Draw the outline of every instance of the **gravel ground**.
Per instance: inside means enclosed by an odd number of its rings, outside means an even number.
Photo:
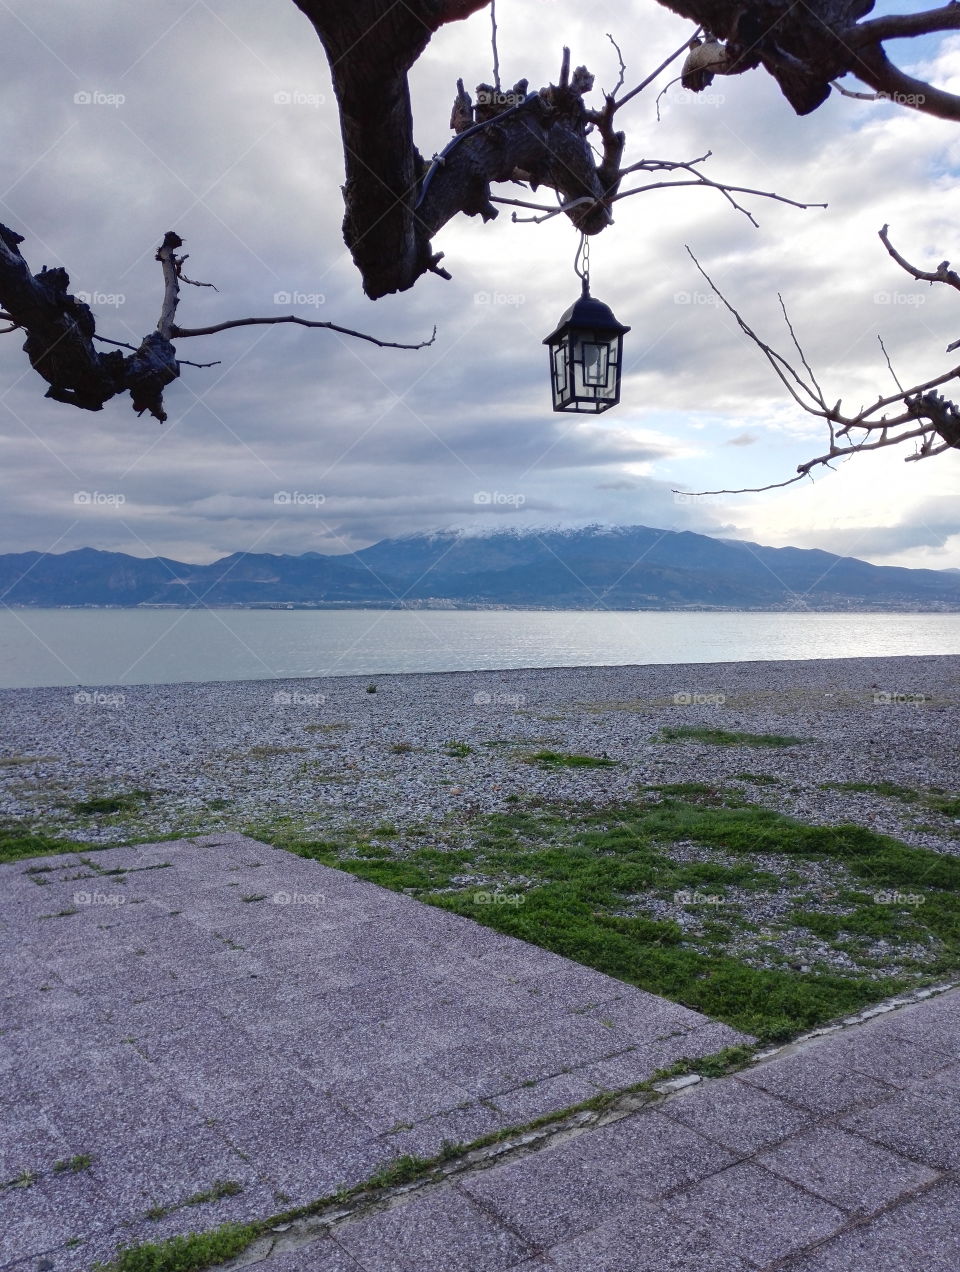
[[[936,657],[547,669],[265,681],[103,688],[5,690],[0,693],[0,816],[98,842],[247,826],[284,817],[326,836],[348,825],[412,825],[498,810],[513,796],[608,801],[635,796],[640,786],[696,780],[721,783],[743,774],[779,779],[769,785],[740,779],[749,799],[811,822],[829,824],[851,820],[940,852],[960,853],[960,823],[942,813],[873,794],[820,789],[824,781],[891,782],[911,789],[960,791],[960,658]],[[785,747],[722,747],[694,741],[657,742],[661,727],[693,726],[798,736],[808,741]],[[540,749],[607,757],[620,763],[610,768],[544,770],[524,758]],[[84,799],[148,791],[115,816],[79,814],[73,807]]]

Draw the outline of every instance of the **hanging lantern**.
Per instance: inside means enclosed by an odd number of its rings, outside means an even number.
[[[549,346],[554,411],[573,411],[599,414],[618,404],[620,397],[623,335],[631,329],[618,322],[609,307],[589,294],[588,280],[584,278],[581,298],[564,313],[556,330],[542,342]]]
[[[589,288],[589,239],[582,233],[573,268],[583,284],[581,297],[564,313],[556,330],[542,342],[550,348],[550,365],[554,412],[570,411],[599,414],[618,404],[620,395],[623,335],[631,329],[619,323],[609,307],[591,296]]]

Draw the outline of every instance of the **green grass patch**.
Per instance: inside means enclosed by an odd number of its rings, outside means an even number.
[[[94,1263],[94,1272],[196,1272],[235,1257],[242,1253],[259,1234],[258,1226],[251,1224],[243,1225],[227,1224],[211,1232],[202,1234],[193,1233],[159,1242],[124,1248],[119,1251],[116,1259],[109,1264]]]
[[[77,1173],[89,1169],[93,1160],[91,1156],[87,1154],[80,1154],[67,1159],[56,1161],[53,1167],[53,1171],[57,1173]]]
[[[710,1078],[719,1078],[744,1068],[754,1058],[757,1048],[748,1046],[739,1045],[726,1048],[709,1056],[701,1057],[683,1058],[668,1067],[658,1070],[653,1077],[656,1082],[693,1073]]]
[[[448,756],[454,758],[465,758],[471,754],[473,750],[467,743],[453,741],[447,744],[444,753]]]
[[[844,791],[875,794],[888,798],[893,798],[905,803],[918,805],[924,809],[937,812],[949,817],[960,817],[960,795],[952,794],[938,788],[919,790],[886,781],[876,782],[827,782],[822,784],[822,789],[834,789]]]
[[[787,735],[765,734],[756,734],[745,732],[734,732],[721,729],[696,726],[664,726],[653,740],[661,742],[698,741],[713,745],[731,747],[786,747],[806,743],[808,739]]]
[[[134,790],[129,792],[95,797],[74,803],[71,808],[74,813],[82,815],[110,815],[120,813],[137,811],[143,803],[151,801],[154,793],[144,790]]]
[[[569,768],[607,768],[616,766],[619,762],[605,757],[599,757],[577,754],[564,753],[542,750],[525,757],[528,761],[546,769]]]
[[[733,775],[734,780],[744,781],[757,785],[772,785],[781,784],[781,779],[771,775],[746,772],[742,772]]]
[[[450,850],[428,847],[375,856],[360,856],[356,843],[298,843],[294,834],[282,837],[280,845],[455,912],[713,1016],[766,1041],[785,1039],[960,967],[960,860],[902,843],[857,825],[810,826],[727,793],[717,803],[706,783],[660,788],[661,798],[606,806],[566,803],[519,807],[476,820],[466,846]],[[777,966],[733,952],[732,942],[750,935],[757,949],[766,950],[768,937],[740,915],[740,890],[782,892],[795,902],[779,921],[785,933],[797,923],[829,946],[848,941],[859,954],[853,969],[834,970],[824,958],[805,973],[786,958]],[[850,883],[819,910],[812,899],[810,862],[842,866]],[[870,945],[880,939],[907,950],[897,975],[880,975]],[[651,896],[681,906],[700,926],[695,937],[673,920],[644,911]],[[716,859],[677,862],[668,853],[672,844],[694,844],[716,852]],[[782,859],[782,870],[758,865],[757,857]],[[488,903],[493,894],[511,896],[511,905]],[[921,946],[930,956],[917,963],[910,950]],[[690,904],[676,893],[689,892]]]

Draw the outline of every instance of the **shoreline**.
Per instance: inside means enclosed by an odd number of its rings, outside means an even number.
[[[421,677],[429,678],[477,676],[485,677],[563,674],[620,673],[628,674],[679,671],[692,675],[718,669],[756,669],[817,668],[824,666],[872,667],[876,664],[910,665],[933,663],[953,664],[958,672],[957,684],[960,684],[960,653],[852,656],[829,658],[719,660],[705,662],[599,663],[595,664],[531,665],[516,667],[330,673],[313,676],[277,676],[228,680],[197,680],[158,682],[81,682],[39,686],[0,686],[0,706],[6,696],[15,694],[72,693],[80,689],[106,690],[125,693],[148,690],[192,690],[250,686],[334,683],[409,680]]]

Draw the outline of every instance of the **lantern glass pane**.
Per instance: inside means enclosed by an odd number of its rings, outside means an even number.
[[[565,341],[561,341],[551,348],[554,396],[558,401],[566,396],[569,391],[569,379],[568,348]]]
[[[585,386],[605,389],[608,381],[609,349],[607,344],[594,341],[582,341],[583,373]]]

